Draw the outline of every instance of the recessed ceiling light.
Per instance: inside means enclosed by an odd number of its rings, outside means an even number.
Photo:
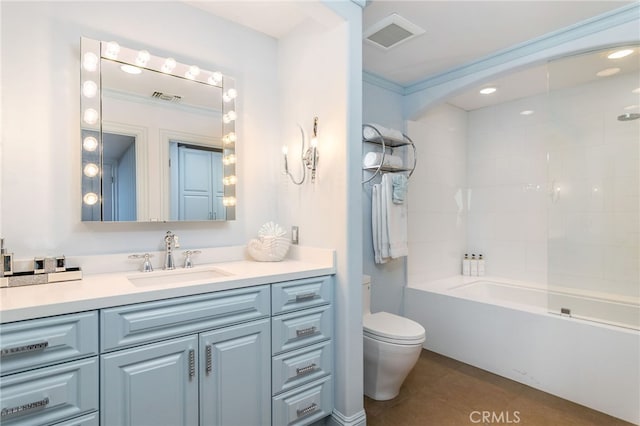
[[[143,71],[141,69],[135,66],[125,64],[120,67],[123,72],[131,74],[139,74]]]
[[[617,51],[613,52],[606,57],[609,59],[619,59],[627,56],[632,54],[633,53],[633,49],[622,49]]]
[[[497,88],[495,87],[486,87],[482,89],[478,92],[484,95],[492,94],[493,93],[497,91]]]
[[[532,110],[524,110],[520,112],[521,115],[526,116],[534,114],[534,111]]]
[[[621,71],[621,69],[616,67],[617,68],[608,68],[600,71],[595,74],[599,77],[605,77],[614,75]]]

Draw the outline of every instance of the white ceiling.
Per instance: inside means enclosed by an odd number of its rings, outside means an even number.
[[[367,43],[363,44],[363,65],[365,70],[401,85],[406,86],[468,63],[501,50],[566,27],[625,5],[630,1],[578,1],[455,1],[408,1],[374,0],[364,10],[363,31],[394,12],[424,29],[425,33],[387,51]]]
[[[383,49],[363,41],[363,70],[405,87],[448,71],[524,42],[570,26],[634,2],[635,0],[462,0],[373,0],[368,2],[363,13],[363,32],[391,14],[396,13],[424,29],[425,33],[387,50]],[[190,5],[264,33],[277,39],[283,37],[310,17],[315,18],[320,9],[311,7],[315,3],[307,0],[244,0],[228,1],[185,1]],[[450,101],[458,107],[468,110],[540,92],[546,90],[546,67],[537,67],[491,82],[501,87],[501,93],[489,98],[480,98],[474,93],[463,94]]]

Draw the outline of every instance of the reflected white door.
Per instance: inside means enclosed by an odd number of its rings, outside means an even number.
[[[212,152],[180,146],[178,150],[179,152],[179,220],[209,220],[214,219],[214,206],[215,194],[213,186],[212,165]]]

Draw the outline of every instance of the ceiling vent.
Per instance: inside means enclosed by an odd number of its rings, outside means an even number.
[[[394,13],[368,28],[364,33],[364,39],[380,48],[387,50],[404,42],[425,32],[425,30],[416,25],[399,15]]]
[[[156,91],[152,93],[152,97],[158,99],[169,102],[176,103],[180,103],[182,99],[181,96],[177,95],[172,95]]]

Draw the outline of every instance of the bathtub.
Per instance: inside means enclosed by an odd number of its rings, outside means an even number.
[[[636,424],[640,424],[640,308],[634,299],[617,299],[594,294],[578,295],[562,289],[550,292],[543,286],[491,277],[453,277],[448,279],[421,283],[411,283],[405,288],[404,314],[424,326],[426,330],[425,348],[444,355]],[[613,320],[604,323],[593,321],[603,313]]]

